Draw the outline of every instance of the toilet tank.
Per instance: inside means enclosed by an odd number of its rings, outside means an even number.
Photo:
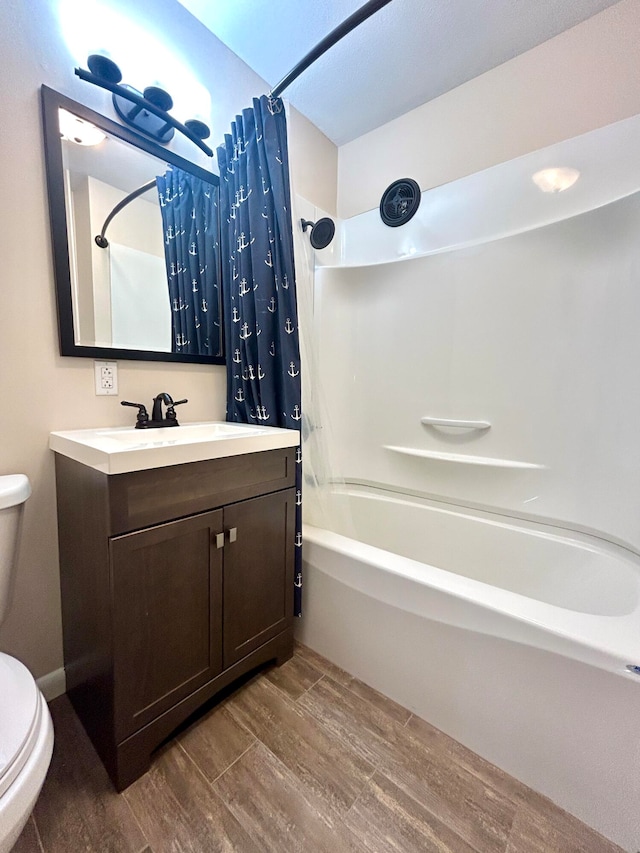
[[[9,608],[15,573],[15,566],[17,546],[23,505],[32,492],[28,478],[22,474],[0,476],[0,624],[4,620]]]

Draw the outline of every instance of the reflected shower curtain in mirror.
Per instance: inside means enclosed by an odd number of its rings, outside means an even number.
[[[282,101],[262,96],[238,116],[217,152],[220,175],[220,201],[223,309],[227,368],[227,421],[300,429],[301,416],[300,363],[285,113]],[[296,530],[294,614],[301,615],[301,449],[296,449]]]
[[[218,279],[218,203],[216,187],[178,168],[173,168],[156,178],[163,223],[165,254],[172,322],[172,348],[174,352],[217,356],[220,352],[220,327],[218,315],[219,288]]]

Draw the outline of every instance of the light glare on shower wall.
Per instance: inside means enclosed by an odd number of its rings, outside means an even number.
[[[557,167],[555,168],[549,168],[538,171],[532,177],[533,182],[544,192],[549,193],[557,193],[568,189],[575,184],[581,174],[577,169],[570,167]]]
[[[128,84],[141,88],[155,86],[170,91],[175,105],[173,112],[180,121],[191,118],[196,118],[211,126],[211,97],[209,92],[197,79],[193,73],[170,48],[135,20],[135,3],[124,14],[104,0],[59,0],[58,11],[63,37],[76,64],[84,67],[88,55],[96,53],[107,56],[117,62]]]

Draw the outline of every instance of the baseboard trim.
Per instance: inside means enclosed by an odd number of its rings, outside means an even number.
[[[62,667],[36,679],[38,687],[46,700],[51,701],[66,692],[66,682],[65,669]]]

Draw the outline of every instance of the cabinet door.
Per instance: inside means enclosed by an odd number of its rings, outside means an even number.
[[[293,616],[293,597],[295,498],[295,489],[290,489],[227,506],[224,510],[225,544],[224,553],[224,668],[228,667],[282,631],[291,623]]]
[[[116,739],[120,740],[140,728],[222,671],[222,550],[216,547],[216,534],[222,532],[222,510],[191,517],[111,539],[111,576]]]

